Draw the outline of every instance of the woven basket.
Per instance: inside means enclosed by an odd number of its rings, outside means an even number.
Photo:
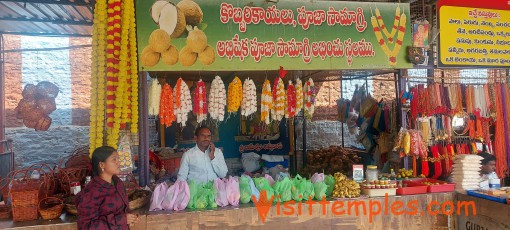
[[[66,194],[70,194],[70,184],[74,182],[80,182],[81,185],[85,182],[85,178],[91,174],[90,165],[90,159],[88,155],[81,154],[77,154],[68,156],[63,158],[59,163],[57,168],[58,172],[58,180],[60,184],[62,191]]]
[[[33,171],[33,170],[37,170],[41,173],[41,177],[44,182],[43,186],[42,184],[44,190],[45,190],[46,194],[43,194],[44,197],[52,196],[56,192],[57,188],[57,179],[52,168],[48,164],[42,163],[38,163],[29,167],[28,170]]]
[[[48,177],[42,177],[38,180],[30,179],[31,172],[34,171],[31,169],[23,169],[13,173],[12,180],[12,186],[10,190],[10,193],[12,208],[13,221],[19,221],[38,220],[38,209],[39,201],[44,198],[44,196],[47,192],[46,187],[43,187],[43,184],[48,183],[47,181]],[[42,175],[43,171],[39,171],[40,175]]]
[[[0,219],[10,219],[11,217],[11,207],[7,205],[0,205]]]
[[[75,202],[75,196],[70,196],[64,199],[64,207],[65,211],[69,214],[76,215],[78,214],[77,208]]]
[[[48,197],[46,198],[41,200],[38,207],[39,209],[39,213],[44,220],[49,220],[59,218],[62,213],[64,206],[63,200],[60,199],[55,197]]]
[[[129,196],[129,208],[131,211],[134,210],[138,209],[145,206],[150,201],[152,192],[145,190],[136,190],[133,194]]]

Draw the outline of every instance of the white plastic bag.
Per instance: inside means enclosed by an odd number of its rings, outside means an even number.
[[[311,182],[314,183],[319,182],[323,182],[324,180],[324,173],[315,173],[311,178]]]
[[[184,210],[186,207],[190,199],[190,192],[189,187],[186,181],[182,180],[175,181],[177,185],[178,183],[178,191],[176,195],[174,194],[173,210],[176,211]]]
[[[227,197],[227,180],[225,179],[217,178],[214,182],[214,187],[216,188],[217,192],[215,199],[218,206],[223,207],[227,206],[229,203]]]
[[[256,171],[260,169],[260,162],[261,156],[258,154],[254,152],[250,152],[246,153],[243,153],[241,158],[242,166],[243,170],[251,173]]]
[[[238,206],[239,204],[240,197],[239,182],[239,178],[230,176],[227,182],[226,188],[227,194],[227,199],[229,204],[234,206]]]
[[[162,205],[163,210],[173,210],[175,201],[175,199],[179,191],[179,183],[175,183],[167,189]]]

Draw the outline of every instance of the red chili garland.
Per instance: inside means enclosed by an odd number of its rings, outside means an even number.
[[[287,93],[287,108],[288,118],[292,118],[295,116],[296,112],[297,101],[296,96],[296,91],[294,86],[290,81],[288,86]]]
[[[199,123],[206,119],[207,115],[207,103],[206,92],[205,83],[201,80],[196,83],[196,87],[194,91],[193,104],[193,113],[197,116],[197,120]]]

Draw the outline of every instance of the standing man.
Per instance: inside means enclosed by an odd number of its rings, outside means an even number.
[[[205,126],[200,126],[195,131],[196,146],[185,152],[181,160],[180,168],[178,174],[178,179],[188,181],[192,180],[198,183],[205,183],[216,179],[225,177],[228,171],[222,151],[216,148],[215,147],[211,140],[212,136],[209,128]]]

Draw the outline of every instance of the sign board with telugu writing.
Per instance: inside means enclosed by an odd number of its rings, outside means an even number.
[[[276,3],[261,0],[245,1],[223,0],[195,0],[196,6],[186,1],[136,1],[137,36],[139,64],[140,71],[188,71],[257,70],[274,70],[282,66],[290,70],[378,69],[386,68],[412,68],[412,64],[406,60],[406,48],[411,45],[411,29],[409,11],[409,4],[318,1],[312,2],[281,0]],[[155,52],[153,48],[168,42],[165,38],[154,36],[150,43],[151,34],[158,29],[162,29],[172,36],[171,43],[174,48],[170,48],[166,51]],[[184,30],[183,23],[192,25]],[[181,12],[186,12],[183,18]]]
[[[478,66],[493,67],[510,66],[510,11],[476,8],[448,6],[442,6],[440,9],[440,50],[439,55],[440,59],[439,66]]]

